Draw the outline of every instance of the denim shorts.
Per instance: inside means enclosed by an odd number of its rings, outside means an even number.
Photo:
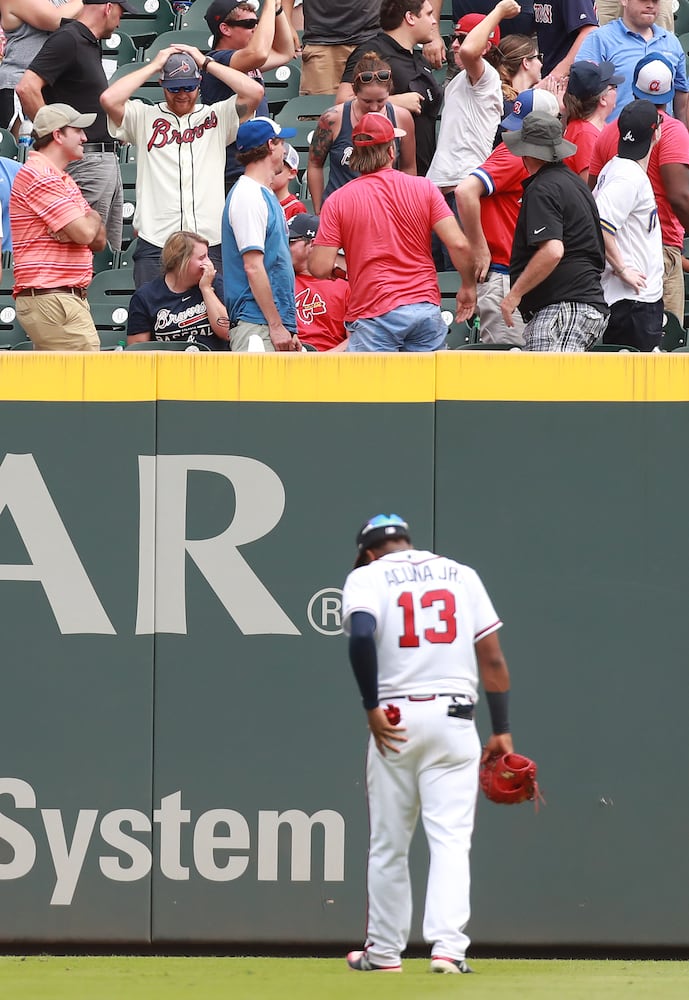
[[[398,307],[380,316],[369,318],[362,318],[346,324],[350,337],[347,352],[430,352],[445,349],[447,334],[447,326],[442,318],[440,307],[429,302],[423,302]]]

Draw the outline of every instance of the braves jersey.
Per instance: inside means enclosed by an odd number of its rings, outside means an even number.
[[[118,127],[108,118],[109,132],[117,139],[138,146],[136,202],[133,224],[141,237],[156,246],[162,247],[170,233],[179,230],[197,232],[213,246],[221,243],[221,219],[225,200],[224,175],[227,144],[235,139],[239,122],[235,108],[236,97],[211,105],[196,105],[192,112],[180,118],[163,103],[152,106],[137,100],[126,101],[123,123]]]
[[[328,351],[341,343],[346,337],[344,321],[349,295],[349,282],[343,279],[316,278],[310,274],[298,273],[295,277],[295,297],[298,335],[301,341],[314,347],[319,351]]]
[[[378,695],[381,700],[407,694],[466,694],[478,700],[478,671],[474,644],[503,625],[477,573],[471,568],[431,552],[409,549],[390,553],[364,567],[353,570],[346,579],[343,595],[343,628],[349,634],[351,614],[358,611],[372,615],[376,621],[375,639],[378,657]]]

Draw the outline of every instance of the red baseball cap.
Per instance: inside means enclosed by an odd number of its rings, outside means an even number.
[[[386,115],[380,112],[371,112],[363,115],[352,131],[352,139],[355,146],[367,146],[380,145],[391,142],[392,140],[407,135],[404,130],[394,127]],[[359,138],[359,136],[367,136],[367,138]]]
[[[480,23],[485,19],[485,15],[477,13],[469,13],[460,18],[456,25],[455,31],[458,33],[467,34]],[[489,40],[494,47],[500,44],[500,31],[497,25],[489,35]]]

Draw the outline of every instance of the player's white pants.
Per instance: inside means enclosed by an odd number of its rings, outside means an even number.
[[[440,696],[431,701],[394,700],[400,709],[408,740],[397,754],[388,751],[383,758],[370,738],[367,757],[367,785],[370,825],[368,873],[367,955],[374,964],[397,965],[407,943],[411,922],[412,904],[408,862],[409,846],[420,812],[431,855],[423,925],[424,939],[431,944],[431,953],[455,959],[464,959],[470,938],[463,932],[470,916],[470,877],[469,856],[478,785],[478,763],[482,746],[472,721],[447,717],[449,698]]]

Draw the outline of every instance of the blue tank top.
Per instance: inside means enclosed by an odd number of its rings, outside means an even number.
[[[331,146],[328,154],[329,160],[329,176],[323,197],[324,202],[328,195],[360,175],[349,168],[349,160],[353,149],[352,134],[351,111],[352,101],[346,101],[343,106],[340,131]],[[387,116],[395,127],[396,119],[393,103],[387,102],[385,106]],[[398,166],[400,151],[400,139],[395,139],[397,152],[394,165]]]

